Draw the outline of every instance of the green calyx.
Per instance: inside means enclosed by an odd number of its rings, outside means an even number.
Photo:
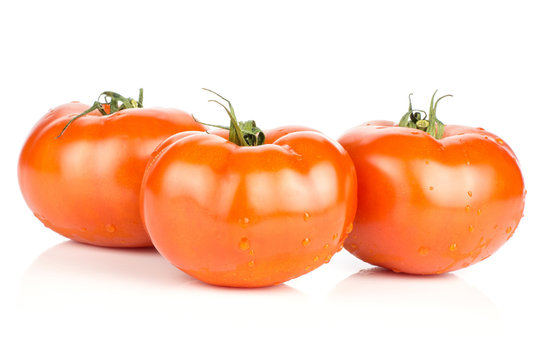
[[[216,100],[209,100],[209,102],[213,102],[218,104],[225,109],[230,119],[230,125],[229,127],[204,123],[199,121],[194,116],[194,120],[204,125],[225,129],[229,131],[229,141],[234,143],[239,146],[256,146],[264,144],[265,136],[261,129],[257,128],[255,120],[250,120],[243,122],[237,120],[233,107],[230,101],[217,93],[209,89],[203,88],[203,90],[211,92],[226,102],[228,107]]]
[[[94,102],[92,106],[80,114],[71,119],[64,127],[60,133],[56,138],[62,136],[71,123],[77,119],[97,109],[102,115],[109,115],[122,110],[130,108],[143,108],[143,89],[140,87],[138,100],[134,100],[133,98],[127,98],[115,92],[109,91],[104,91],[98,96],[98,100]]]
[[[408,112],[404,114],[399,123],[399,127],[405,127],[417,129],[427,132],[436,139],[441,139],[443,135],[445,126],[436,116],[436,111],[439,101],[444,98],[454,96],[452,95],[445,95],[439,98],[435,102],[436,90],[431,99],[429,111],[428,113],[422,110],[417,110],[412,108],[411,94],[409,94],[409,107]]]

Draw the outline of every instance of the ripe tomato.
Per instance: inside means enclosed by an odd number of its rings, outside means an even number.
[[[480,128],[449,125],[441,132],[442,124],[435,117],[435,108],[431,107],[434,117],[430,122],[440,123],[438,140],[405,120],[402,125],[413,127],[401,127],[390,121],[373,121],[354,128],[338,140],[349,153],[355,165],[358,178],[358,206],[353,231],[345,242],[345,248],[359,258],[369,263],[400,272],[416,274],[436,274],[457,270],[487,258],[511,237],[522,217],[525,193],[523,179],[517,159],[511,149],[501,138]]]
[[[95,110],[73,121],[62,136],[58,137],[68,122],[88,109],[89,105],[73,102],[51,110],[36,124],[25,143],[20,155],[18,171],[20,187],[27,204],[37,217],[48,227],[60,234],[76,241],[95,245],[115,247],[131,247],[152,246],[142,224],[138,207],[140,187],[145,167],[151,153],[157,145],[172,134],[187,130],[205,130],[204,126],[195,122],[189,114],[178,110],[160,109],[130,108],[104,115]],[[110,104],[102,104],[102,111],[111,113]]]
[[[173,136],[158,147],[145,173],[141,190],[141,208],[143,220],[155,246],[161,254],[182,271],[210,284],[238,287],[256,287],[277,284],[302,275],[329,261],[333,254],[341,249],[344,238],[351,229],[356,203],[356,177],[352,161],[340,145],[316,131],[294,131],[278,138],[269,144],[257,145],[253,143],[241,146],[214,134],[187,132]],[[232,115],[229,139],[233,138],[234,127],[238,125]]]

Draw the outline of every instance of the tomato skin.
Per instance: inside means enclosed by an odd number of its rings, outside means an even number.
[[[504,141],[483,129],[461,126],[447,125],[442,138],[438,141],[423,131],[399,127],[389,121],[374,121],[350,130],[338,140],[349,153],[355,165],[358,178],[358,205],[353,231],[345,242],[345,248],[359,258],[369,263],[400,272],[415,274],[439,274],[463,268],[487,258],[509,239],[518,225],[523,213],[525,194],[523,178],[516,156]]]
[[[296,132],[305,131],[319,132],[320,131],[305,126],[297,125],[286,125],[288,126],[277,127],[279,128],[272,129],[265,131],[265,144],[272,144],[280,138],[288,134]]]
[[[155,246],[162,255],[181,270],[205,282],[216,285],[238,287],[257,287],[278,284],[306,273],[329,261],[332,255],[340,249],[352,223],[356,206],[356,177],[352,161],[340,145],[321,134],[310,131],[299,131],[277,138],[274,143],[257,146],[240,147],[217,135],[189,133],[179,134],[159,146],[145,173],[141,190],[141,208],[143,220]]]
[[[113,247],[134,247],[153,246],[144,229],[138,208],[140,187],[146,164],[154,148],[170,135],[186,130],[205,130],[204,126],[195,122],[190,115],[179,110],[167,109],[126,109],[103,117],[96,111],[75,120],[61,137],[56,138],[69,120],[89,108],[88,105],[74,102],[62,105],[49,111],[33,128],[21,151],[18,169],[19,182],[22,193],[29,207],[44,224],[56,232],[73,240],[94,245]]]
[[[278,139],[290,133],[302,131],[311,131],[318,132],[320,131],[305,126],[297,125],[287,125],[281,127],[264,131],[265,137],[265,144],[272,144]],[[225,129],[217,128],[210,131],[211,134],[214,134],[228,140],[229,135],[229,131]]]

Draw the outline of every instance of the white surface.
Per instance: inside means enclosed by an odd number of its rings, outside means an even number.
[[[107,1],[77,2],[48,1],[4,2],[0,6],[0,97],[2,106],[3,160],[0,211],[3,230],[1,260],[1,359],[216,358],[320,358],[340,355],[344,358],[388,358],[465,359],[504,355],[522,359],[539,359],[538,328],[540,321],[538,286],[540,244],[536,227],[540,213],[538,155],[540,60],[537,43],[540,30],[535,1],[378,1],[362,2],[328,1],[219,2]],[[295,123],[315,127],[335,138],[354,125],[372,119],[398,119],[407,109],[407,94],[413,91],[416,106],[425,108],[434,88],[456,96],[441,103],[438,115],[443,122],[485,127],[508,142],[521,160],[528,192],[525,217],[511,240],[496,255],[468,269],[437,277],[399,276],[371,268],[343,251],[328,264],[305,276],[273,288],[250,290],[225,289],[207,286],[184,275],[151,250],[109,250],[75,244],[43,227],[27,208],[19,192],[16,176],[17,155],[31,127],[49,108],[74,99],[89,103],[103,90],[114,90],[133,97],[140,86],[145,88],[145,105],[180,107],[210,122],[227,122],[220,108],[205,103],[209,96],[198,88],[209,87],[232,99],[240,119],[256,119],[262,128]]]

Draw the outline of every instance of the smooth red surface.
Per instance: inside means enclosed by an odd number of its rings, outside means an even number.
[[[157,149],[145,173],[141,194],[141,210],[146,227],[158,251],[174,265],[192,276],[211,284],[240,287],[254,287],[278,284],[306,273],[329,261],[333,254],[341,249],[344,239],[351,228],[356,206],[356,179],[353,163],[340,145],[319,133],[311,131],[297,131],[276,139],[274,143],[251,147],[240,147],[215,134],[195,133],[183,133],[170,138]]]
[[[73,240],[94,245],[117,247],[132,247],[151,246],[151,242],[143,227],[138,209],[140,186],[145,167],[150,155],[156,146],[172,134],[187,130],[204,130],[203,126],[195,122],[189,114],[175,109],[128,109],[102,117],[97,111],[75,120],[60,138],[56,138],[69,120],[87,109],[89,105],[73,102],[51,110],[39,121],[31,132],[20,154],[18,171],[20,187],[26,202],[37,218],[54,231]]]
[[[389,121],[373,121],[349,130],[339,141],[349,153],[355,165],[358,181],[358,206],[353,230],[345,243],[345,248],[364,261],[396,271],[417,274],[434,274],[457,270],[482,260],[491,255],[512,236],[523,214],[525,192],[523,179],[517,159],[508,145],[500,138],[482,129],[462,126],[447,125],[442,140],[436,140],[425,132],[408,128],[402,128]]]

